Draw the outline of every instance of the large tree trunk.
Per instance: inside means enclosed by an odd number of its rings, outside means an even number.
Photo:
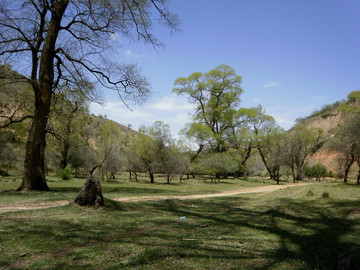
[[[274,170],[275,179],[274,179],[276,182],[278,186],[280,183],[280,165],[278,168],[277,166]]]
[[[70,144],[68,139],[65,139],[63,143],[63,149],[61,151],[61,155],[60,168],[62,169],[66,168],[68,164]]]
[[[37,66],[38,68],[37,61],[33,56],[32,85],[35,96],[35,112],[32,125],[26,143],[23,180],[21,186],[17,189],[20,191],[45,190],[49,190],[45,177],[44,152],[46,144],[45,140],[46,128],[50,110],[50,105],[53,88],[54,78],[54,69],[55,47],[56,42],[60,28],[62,17],[70,0],[63,0],[54,4],[51,18],[41,54],[39,74],[39,79],[36,81]]]
[[[36,190],[45,191],[49,189],[46,183],[45,177],[44,154],[45,147],[46,143],[45,141],[46,129],[47,121],[49,113],[50,105],[46,103],[45,104],[40,102],[37,104],[33,121],[27,140],[25,148],[26,152],[24,164],[24,170],[22,183],[18,190],[19,191],[29,191]],[[48,101],[50,103],[50,96]],[[38,96],[36,99],[39,100]]]
[[[259,148],[257,148],[264,164],[270,176],[270,179],[275,179],[272,171],[268,164],[264,155],[262,151],[261,152],[261,148],[257,147]]]
[[[348,177],[349,172],[352,165],[355,159],[353,155],[352,155],[350,160],[345,166],[344,179],[344,183],[347,183]]]
[[[154,175],[152,171],[150,170],[149,169],[150,179],[150,183],[155,183],[154,179]]]
[[[298,166],[296,170],[296,181],[301,180],[303,180],[303,172],[302,168]]]
[[[204,146],[205,145],[201,144],[200,143],[199,148],[195,154],[191,157],[190,164],[193,163],[193,162],[200,154]]]
[[[66,127],[64,136],[65,137],[60,139],[61,145],[62,146],[61,155],[60,168],[63,169],[67,167],[69,160],[69,151],[71,146],[70,141],[70,136],[72,129],[71,130],[73,119],[78,109],[79,109],[77,105],[74,106],[76,107],[71,110],[71,115],[69,115],[68,119],[64,119],[66,122]]]

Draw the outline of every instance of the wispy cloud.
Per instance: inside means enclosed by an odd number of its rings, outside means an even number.
[[[280,85],[276,82],[267,82],[264,86],[264,88],[275,87],[279,86]]]
[[[126,57],[139,58],[145,57],[147,55],[143,54],[137,54],[131,51],[132,50],[127,50],[124,54]]]
[[[151,104],[139,107],[133,107],[131,112],[123,103],[111,101],[102,106],[96,103],[90,103],[90,111],[96,115],[100,114],[108,116],[107,118],[124,125],[132,124],[133,129],[137,130],[142,125],[150,126],[156,121],[162,121],[171,126],[172,134],[173,138],[179,138],[178,133],[185,125],[185,124],[191,120],[191,113],[194,109],[194,105],[187,102],[185,98],[177,96],[173,94],[170,94]]]
[[[302,105],[299,104],[298,107],[290,107],[286,105],[280,105],[268,107],[265,107],[266,113],[274,117],[276,121],[276,123],[282,127],[287,130],[291,128],[294,124],[296,119],[300,117],[303,117],[309,115],[315,108],[315,106],[311,105],[306,106]]]
[[[258,103],[262,101],[259,99],[255,99],[257,98],[253,99],[254,104],[255,103]]]
[[[189,111],[194,109],[194,105],[189,103],[185,100],[182,98],[178,97],[174,95],[168,95],[159,101],[149,106],[149,108],[158,110],[171,111]]]
[[[132,109],[132,111],[127,108],[123,103],[119,101],[120,102],[109,102],[104,105],[100,105],[96,103],[90,103],[90,111],[96,115],[102,114],[103,115],[107,115],[108,118],[118,122],[118,123],[126,125],[130,123],[131,125],[134,122],[139,122],[139,123],[151,121],[153,118],[151,114],[146,111],[141,109],[137,107]]]

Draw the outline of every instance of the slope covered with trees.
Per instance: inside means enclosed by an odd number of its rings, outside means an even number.
[[[315,112],[307,118],[301,120],[301,124],[302,124],[311,129],[320,128],[324,131],[324,142],[321,148],[316,151],[308,160],[309,164],[313,165],[317,163],[323,164],[328,170],[339,178],[343,178],[346,183],[350,173],[352,178],[356,178],[358,182],[360,175],[358,172],[360,167],[358,165],[360,141],[359,142],[360,134],[360,91],[354,91],[349,94],[347,100],[339,101],[330,105],[326,105],[320,110]]]
[[[116,91],[123,102],[133,102],[137,103],[145,99],[149,91],[149,83],[135,65],[126,65],[112,62],[109,53],[111,49],[119,46],[122,39],[136,38],[155,47],[161,44],[151,32],[154,18],[156,13],[160,22],[171,30],[177,30],[178,20],[177,16],[169,12],[166,1],[162,0],[137,1],[133,0],[125,1],[81,1],[71,1],[67,0],[55,1],[15,1],[1,0],[0,5],[0,56],[2,61],[19,62],[26,74],[8,77],[6,72],[0,75],[7,80],[12,79],[14,83],[27,83],[32,90],[34,96],[32,120],[25,147],[25,154],[23,176],[23,181],[18,190],[48,190],[45,177],[45,154],[47,127],[53,96],[61,91],[64,84],[72,91],[77,92],[91,100],[98,98],[98,92],[100,88]]]
[[[46,132],[45,173],[55,173],[65,179],[73,175],[79,177],[97,176],[101,179],[115,179],[120,172],[127,172],[137,180],[137,173],[146,172],[151,183],[155,183],[155,173],[165,174],[168,184],[177,175],[181,181],[184,175],[206,174],[218,180],[230,176],[267,176],[279,183],[281,177],[290,177],[295,181],[301,180],[307,177],[319,179],[327,176],[347,179],[355,176],[356,164],[359,164],[359,126],[359,92],[355,91],[349,94],[348,100],[331,105],[301,121],[290,130],[286,131],[279,127],[271,116],[267,115],[262,107],[246,108],[240,106],[241,79],[230,66],[221,65],[207,73],[194,73],[186,78],[180,78],[175,81],[174,92],[188,97],[189,101],[196,105],[192,120],[182,129],[182,139],[177,141],[171,138],[169,125],[158,121],[151,126],[143,126],[136,132],[103,116],[95,116],[88,113],[87,99],[64,86],[59,93],[54,93]],[[10,88],[5,83],[0,92],[2,99],[1,138],[1,172],[4,176],[15,169],[21,169],[24,156],[24,145],[29,131],[34,108],[29,100],[33,99],[31,90],[24,84],[9,84]],[[15,117],[24,120],[7,126]],[[1,66],[9,72],[13,72],[9,67]]]

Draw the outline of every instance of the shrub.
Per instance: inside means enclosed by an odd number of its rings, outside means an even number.
[[[322,194],[322,198],[329,198],[329,193],[327,192],[323,192]]]
[[[325,177],[328,175],[326,167],[322,164],[320,163],[318,163],[311,167],[307,167],[305,170],[305,175],[310,178],[314,177],[318,180],[320,180],[321,177]]]
[[[327,175],[328,177],[333,178],[335,177],[335,174],[330,170]]]
[[[58,171],[58,175],[61,179],[65,180],[69,180],[71,178],[71,174],[74,172],[69,168],[67,167],[63,169],[61,169]]]
[[[309,197],[314,195],[314,194],[310,189],[307,193],[307,197],[308,195]]]

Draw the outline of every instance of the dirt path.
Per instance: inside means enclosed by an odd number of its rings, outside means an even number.
[[[157,200],[176,199],[181,200],[198,199],[219,197],[230,196],[241,194],[256,193],[269,193],[274,191],[283,189],[291,187],[298,187],[310,184],[311,183],[299,183],[297,184],[281,185],[261,186],[257,187],[241,188],[234,190],[228,191],[224,191],[219,193],[205,194],[192,195],[182,196],[150,196],[128,197],[117,198],[113,200],[121,202],[129,202],[150,201]],[[7,205],[0,205],[0,213],[19,211],[26,210],[31,210],[47,208],[62,206],[70,204],[70,201],[63,200],[61,201],[45,201],[41,202],[27,203]]]
[[[257,193],[268,193],[290,187],[298,187],[310,184],[308,183],[299,183],[297,184],[281,185],[261,186],[257,187],[241,188],[234,190],[228,191],[224,191],[219,193],[205,194],[192,195],[182,196],[152,196],[130,197],[126,197],[114,199],[114,200],[122,202],[129,202],[148,201],[157,200],[176,199],[181,200],[198,199],[218,197],[231,196],[240,194]]]

